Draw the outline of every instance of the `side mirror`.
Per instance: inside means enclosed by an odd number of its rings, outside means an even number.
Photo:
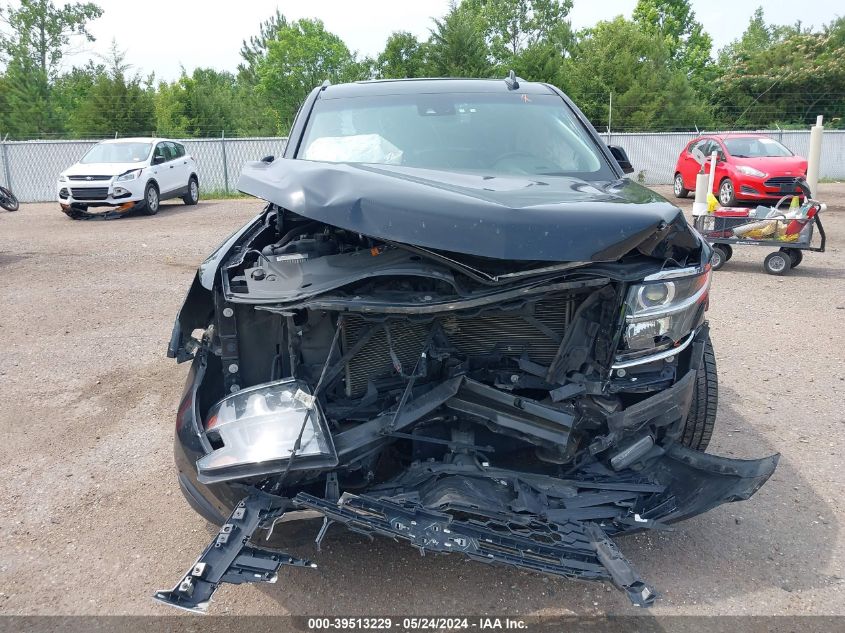
[[[260,162],[269,163],[267,164],[274,162],[275,158],[272,154],[267,156],[263,157]]]
[[[608,148],[616,161],[625,174],[629,174],[634,172],[634,168],[631,163],[625,149],[620,146],[608,145]]]
[[[165,157],[162,155],[158,155],[154,156],[152,164],[157,165],[161,164],[165,162]]]

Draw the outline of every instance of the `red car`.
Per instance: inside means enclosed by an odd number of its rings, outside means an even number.
[[[718,154],[713,191],[722,206],[740,206],[744,203],[761,203],[780,198],[784,194],[781,187],[792,183],[795,177],[806,177],[807,159],[796,155],[775,139],[759,134],[725,134],[700,137],[689,143],[681,152],[676,163],[674,179],[674,195],[682,199],[695,189],[696,175],[701,167],[691,153],[696,147],[708,158],[704,171],[709,174],[711,153],[715,150]]]

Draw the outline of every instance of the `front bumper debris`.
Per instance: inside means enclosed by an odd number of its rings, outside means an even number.
[[[69,218],[77,220],[84,220],[99,219],[103,220],[121,217],[143,205],[143,201],[131,201],[114,206],[94,206],[89,204],[75,203],[68,204],[61,203],[61,209]],[[97,209],[95,212],[90,209]]]
[[[565,478],[491,467],[475,462],[418,462],[389,482],[372,488],[365,494],[328,494],[326,499],[301,492],[291,500],[256,491],[242,500],[214,539],[173,590],[156,592],[155,599],[170,605],[203,613],[221,583],[275,582],[277,570],[283,565],[315,567],[308,561],[248,545],[258,527],[268,528],[288,510],[314,509],[326,518],[316,540],[318,547],[330,525],[337,522],[358,533],[405,540],[422,552],[461,553],[476,561],[502,564],[526,570],[574,579],[610,581],[625,593],[635,606],[650,607],[658,593],[641,578],[610,537],[644,529],[669,530],[668,524],[706,511],[723,503],[750,498],[774,472],[779,455],[753,460],[740,460],[704,454],[673,443],[664,447],[640,469],[611,470],[594,462]]]
[[[154,599],[166,604],[194,612],[205,613],[215,591],[222,583],[239,584],[254,582],[276,583],[278,569],[283,565],[302,567],[317,567],[309,561],[295,558],[289,555],[247,545],[254,532],[266,520],[279,513],[271,497],[257,493],[243,499],[235,508],[232,514],[181,581],[171,590],[162,590],[155,593]]]

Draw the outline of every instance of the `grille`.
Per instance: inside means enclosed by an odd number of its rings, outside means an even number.
[[[779,188],[784,185],[791,186],[795,184],[796,177],[786,176],[784,177],[775,177],[767,179],[764,183],[766,187],[775,187]]]
[[[73,181],[105,181],[110,180],[113,176],[103,175],[75,175],[71,176],[68,176],[68,180]]]
[[[451,345],[463,356],[476,357],[492,354],[501,354],[508,357],[519,358],[525,355],[534,362],[546,365],[551,364],[577,305],[576,297],[572,295],[549,295],[541,300],[514,310],[492,310],[481,314],[464,316],[453,314],[440,317],[442,328]],[[412,373],[432,323],[416,323],[406,319],[392,318],[380,324],[365,345],[350,361],[345,368],[346,392],[350,398],[365,394],[368,380],[397,375],[390,354],[391,346],[405,373]],[[345,353],[375,324],[359,316],[347,314],[342,340]],[[390,330],[390,346],[385,328]]]
[[[80,200],[105,200],[108,196],[108,187],[101,187],[99,188],[72,188],[71,190],[73,198]]]

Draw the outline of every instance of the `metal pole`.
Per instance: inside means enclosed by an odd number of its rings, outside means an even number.
[[[5,184],[7,188],[11,190],[12,188],[10,173],[10,166],[8,156],[8,150],[5,137],[0,144],[0,150],[2,150],[2,154],[5,178]]]
[[[608,122],[608,141],[607,145],[611,143],[612,136],[611,132],[612,116],[612,90],[609,95],[609,99]]]
[[[229,189],[228,166],[227,163],[226,142],[225,137],[225,129],[221,133],[221,139],[222,157],[223,163],[224,185],[224,190],[228,195]]]
[[[810,136],[810,143],[808,155],[807,182],[811,191],[813,199],[818,196],[818,181],[820,170],[821,147],[823,130],[823,116],[819,114],[815,125],[811,127]]]

